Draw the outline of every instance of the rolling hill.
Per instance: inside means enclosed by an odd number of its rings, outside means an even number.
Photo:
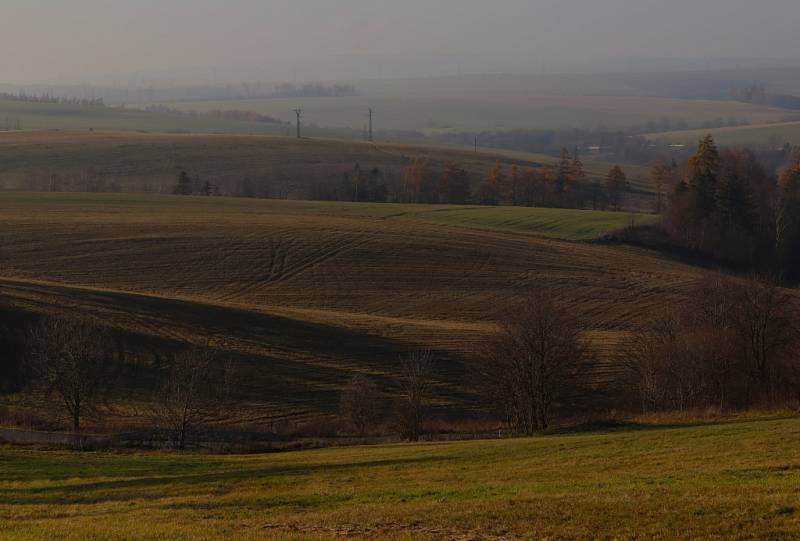
[[[596,129],[603,128],[614,130],[646,129],[649,123],[658,124],[666,120],[673,125],[681,123],[690,128],[700,128],[704,123],[734,120],[751,124],[783,121],[789,111],[724,100],[688,100],[648,97],[594,96],[439,96],[392,97],[388,96],[356,96],[333,98],[279,98],[203,101],[169,102],[164,105],[183,111],[206,111],[218,109],[232,109],[252,111],[273,116],[284,117],[298,106],[304,109],[305,122],[313,126],[361,130],[367,122],[367,110],[372,107],[375,111],[375,129],[380,130],[417,131],[430,134],[471,131]]]
[[[3,264],[2,294],[14,306],[41,313],[78,313],[139,336],[141,342],[156,341],[175,348],[184,343],[214,343],[237,359],[246,381],[240,391],[240,422],[269,423],[286,416],[296,420],[335,412],[340,386],[357,372],[371,374],[384,389],[390,389],[400,354],[422,348],[432,348],[441,359],[438,389],[442,411],[459,412],[475,404],[464,381],[464,362],[474,355],[475,346],[493,329],[493,322],[535,287],[552,289],[588,325],[588,336],[602,351],[667,302],[680,299],[702,271],[643,250],[564,239],[589,239],[628,223],[630,215],[587,211],[290,202],[220,198],[131,195],[2,193],[0,199]],[[126,390],[130,402],[146,398],[152,375],[144,369]],[[600,358],[587,378],[594,383],[610,381],[617,368]]]
[[[651,134],[646,137],[654,140],[658,140],[681,144],[689,146],[694,145],[704,136],[710,133],[721,146],[764,147],[779,148],[788,143],[794,146],[800,145],[800,122],[786,122],[788,123],[761,124],[746,126],[721,128],[706,130],[690,130]]]
[[[505,166],[534,167],[555,163],[554,157],[516,152],[476,152],[459,147],[382,144],[330,139],[298,139],[289,137],[199,134],[152,134],[129,132],[49,131],[0,132],[0,186],[6,189],[31,189],[48,190],[54,178],[58,177],[62,190],[86,190],[85,184],[101,184],[107,189],[116,184],[121,191],[172,193],[180,171],[185,170],[194,178],[230,186],[247,178],[262,186],[265,194],[275,198],[304,198],[310,186],[320,180],[339,179],[359,164],[363,170],[377,167],[399,178],[412,158],[425,158],[436,168],[451,160],[467,169],[476,185],[489,169],[498,162]],[[638,167],[625,167],[636,191],[645,193],[651,190],[646,169]],[[613,164],[587,160],[585,164],[588,175],[597,180],[603,179]]]
[[[285,125],[254,122],[235,121],[199,116],[147,111],[117,107],[88,106],[72,104],[30,102],[0,98],[0,130],[12,131],[27,130],[117,130],[174,133],[227,133],[284,135],[288,129]]]

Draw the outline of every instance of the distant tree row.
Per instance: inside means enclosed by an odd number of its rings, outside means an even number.
[[[274,97],[336,97],[353,96],[357,95],[355,87],[351,85],[325,85],[321,83],[311,83],[302,85],[298,85],[291,83],[283,83],[276,86],[274,92]]]
[[[85,98],[73,98],[54,96],[47,94],[36,95],[4,93],[0,93],[0,99],[5,100],[33,103],[64,104],[62,105],[78,105],[88,107],[106,107],[102,98],[87,99]]]
[[[761,84],[752,85],[733,89],[731,92],[731,98],[738,101],[760,105],[764,105],[788,109],[800,109],[800,97],[792,95],[781,95],[768,93],[765,85]]]
[[[630,187],[626,174],[620,166],[613,166],[603,183],[590,181],[579,158],[572,158],[565,149],[556,167],[523,169],[513,165],[509,170],[499,163],[495,164],[474,188],[468,171],[454,162],[446,163],[441,170],[435,168],[426,159],[412,159],[399,178],[388,175],[378,168],[364,170],[358,165],[350,172],[342,174],[341,179],[318,182],[311,189],[308,197],[312,199],[363,202],[389,202],[427,204],[466,204],[541,207],[607,209],[619,210]]]
[[[150,105],[144,109],[149,112],[194,117],[202,117],[220,120],[244,122],[248,122],[272,124],[283,124],[283,121],[277,118],[262,114],[250,111],[231,109],[222,110],[216,109],[201,112],[197,111],[185,111],[172,108],[162,105]]]
[[[207,181],[202,182],[198,179],[193,179],[183,170],[180,174],[173,193],[177,195],[189,196],[193,195],[212,196],[220,196],[222,195],[218,186]]]
[[[708,275],[692,287],[685,301],[662,307],[661,312],[649,317],[612,351],[601,352],[586,336],[586,328],[571,308],[546,289],[536,290],[499,320],[499,328],[474,352],[468,366],[470,385],[478,394],[483,410],[501,421],[513,434],[532,435],[549,429],[555,420],[584,415],[603,405],[639,412],[684,412],[710,408],[726,411],[800,404],[800,315],[795,297],[771,282]],[[413,357],[413,364],[403,366],[399,397],[409,413],[405,435],[411,439],[417,439],[436,396],[427,357]],[[360,375],[343,390],[341,412],[358,434],[366,434],[381,421],[374,415],[381,398],[375,383]],[[613,382],[591,389],[585,376],[608,354],[614,358],[619,371]]]

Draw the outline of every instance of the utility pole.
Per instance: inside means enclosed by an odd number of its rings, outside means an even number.
[[[301,120],[303,112],[303,108],[296,108],[298,109],[294,109],[297,119],[296,124],[296,135],[297,139],[301,139]]]
[[[373,109],[369,107],[369,141],[372,142],[374,141],[373,134]]]
[[[478,136],[476,135],[474,139],[474,149],[475,153],[478,153]]]

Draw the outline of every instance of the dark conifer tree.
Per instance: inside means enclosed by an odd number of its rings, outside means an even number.
[[[193,181],[185,171],[182,171],[179,176],[175,191],[176,195],[192,195],[193,191]]]

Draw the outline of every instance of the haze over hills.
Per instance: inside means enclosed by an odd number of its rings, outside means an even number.
[[[393,541],[521,541],[525,539],[800,539],[800,464],[800,67],[797,0],[402,0],[143,0],[3,0],[0,22],[0,541],[382,539]]]
[[[138,104],[166,101],[252,98],[270,96],[278,84],[288,81],[298,83],[313,82],[352,84],[362,96],[525,96],[548,95],[646,96],[703,99],[729,99],[732,90],[758,84],[775,94],[800,95],[800,61],[781,60],[758,62],[747,62],[730,67],[729,62],[710,60],[690,69],[679,63],[674,70],[655,69],[660,63],[632,62],[630,66],[604,70],[595,65],[585,70],[555,70],[551,73],[538,71],[468,72],[399,77],[393,73],[388,77],[345,77],[334,74],[328,77],[307,78],[281,77],[276,74],[243,71],[239,76],[229,74],[217,83],[201,76],[193,82],[193,78],[134,75],[130,76],[88,78],[80,83],[18,84],[0,80],[0,92],[35,94],[49,93],[54,95],[82,98],[104,98],[108,104]]]

